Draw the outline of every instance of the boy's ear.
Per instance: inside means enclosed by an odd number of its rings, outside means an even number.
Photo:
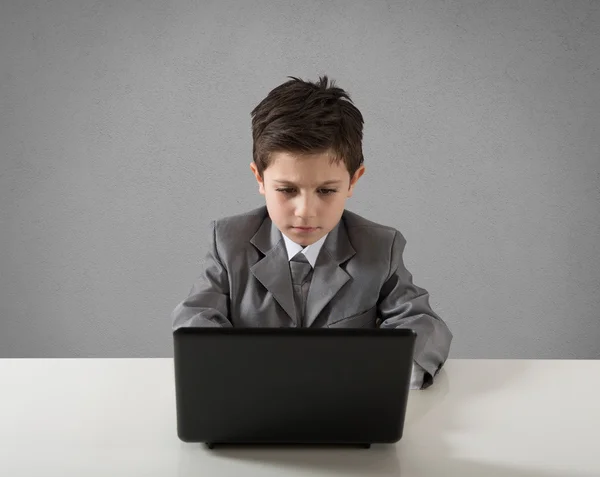
[[[259,187],[259,193],[263,195],[265,195],[264,182],[263,178],[261,177],[255,162],[253,160],[250,164],[250,167],[258,183]]]
[[[351,178],[347,197],[352,197],[354,189],[354,187],[359,178],[364,174],[366,169],[364,165],[361,165],[352,178]]]

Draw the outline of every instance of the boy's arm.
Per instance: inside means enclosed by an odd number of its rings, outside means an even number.
[[[177,305],[171,314],[173,330],[182,327],[231,327],[232,325],[228,318],[229,314],[229,281],[227,271],[221,262],[217,250],[216,225],[214,221],[210,222],[211,232],[208,251],[203,262],[200,274],[194,283],[186,299]]]
[[[413,283],[411,274],[406,268],[402,257],[406,242],[405,238],[398,232],[396,232],[391,252],[390,271],[386,281],[381,290],[378,302],[379,314],[381,318],[381,328],[406,328],[413,329],[417,334],[414,353],[413,384],[417,381],[422,370],[422,388],[429,387],[433,382],[434,377],[444,364],[448,356],[452,338],[452,334],[446,324],[431,308],[429,304],[429,292]]]

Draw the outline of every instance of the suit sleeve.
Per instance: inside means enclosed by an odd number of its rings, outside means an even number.
[[[453,336],[445,322],[431,309],[429,302],[429,292],[413,283],[412,275],[404,265],[403,254],[407,240],[396,230],[391,252],[389,275],[381,289],[378,304],[378,310],[381,321],[380,328],[404,328],[413,329],[417,334],[414,353],[414,361],[424,372],[422,388],[427,388],[432,384],[435,376],[442,367],[448,357],[450,346]]]
[[[232,325],[229,319],[229,283],[228,274],[219,257],[217,246],[217,228],[214,220],[210,223],[211,231],[208,251],[203,261],[200,273],[192,286],[187,298],[177,305],[171,315],[173,330],[183,327],[231,327]]]

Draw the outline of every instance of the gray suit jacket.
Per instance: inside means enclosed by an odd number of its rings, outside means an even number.
[[[394,228],[377,224],[346,210],[337,226],[328,235],[317,258],[307,299],[304,327],[354,327],[411,328],[417,332],[414,361],[425,370],[423,387],[428,387],[448,357],[452,335],[446,324],[430,307],[428,291],[413,284],[411,275],[404,265],[402,255],[406,242],[403,236]],[[176,306],[171,316],[174,330],[180,327],[226,326],[243,327],[292,327],[301,326],[295,311],[293,292],[285,243],[281,234],[269,218],[267,210],[264,206],[244,214],[228,217],[211,222],[210,245],[201,270],[187,298]]]

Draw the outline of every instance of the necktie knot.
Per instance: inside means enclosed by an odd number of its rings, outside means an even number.
[[[293,284],[297,285],[301,285],[305,282],[309,275],[312,270],[312,267],[302,252],[300,252],[291,259],[289,264],[290,266],[291,275]]]

